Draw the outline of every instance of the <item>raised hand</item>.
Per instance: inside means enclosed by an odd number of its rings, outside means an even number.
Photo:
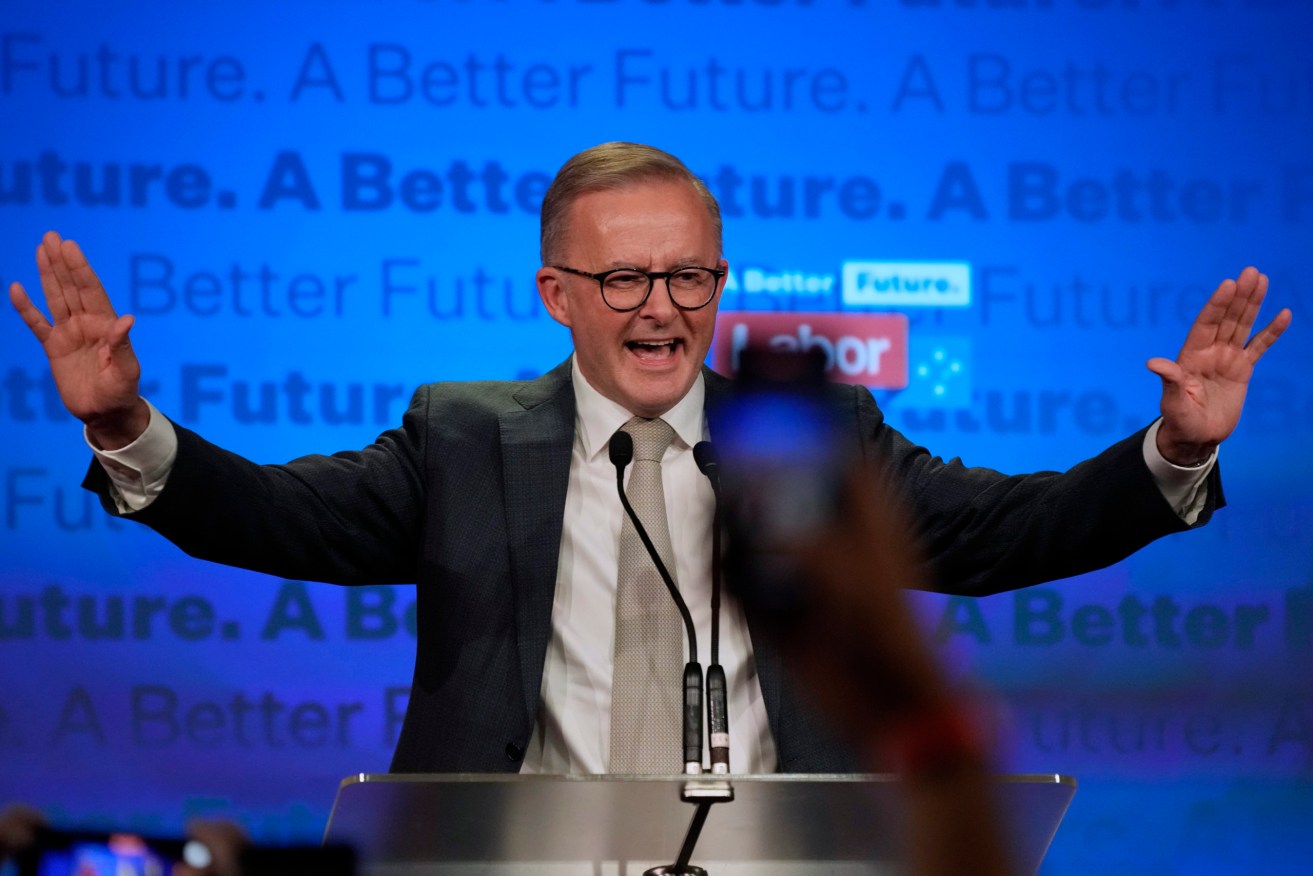
[[[1218,286],[1194,322],[1175,362],[1159,357],[1148,360],[1147,367],[1162,379],[1161,413],[1164,418],[1157,437],[1158,449],[1168,461],[1189,466],[1203,461],[1237,426],[1255,364],[1289,326],[1293,314],[1286,308],[1251,339],[1250,333],[1268,288],[1268,277],[1250,266],[1235,280],[1227,279]]]
[[[786,664],[802,683],[802,689],[823,707],[834,728],[848,736],[870,757],[868,770],[900,769],[907,815],[907,872],[935,876],[964,873],[991,876],[1014,873],[1005,841],[1009,833],[998,809],[988,777],[988,744],[971,713],[972,705],[953,689],[938,665],[903,594],[903,588],[925,586],[929,574],[917,550],[913,531],[890,484],[869,466],[851,478],[840,511],[814,540],[799,547],[807,578],[799,583],[811,597],[796,627],[781,639]]]
[[[10,301],[44,349],[61,399],[71,413],[86,424],[94,440],[106,449],[115,449],[133,441],[149,423],[149,410],[138,394],[140,366],[127,336],[134,322],[132,315],[117,316],[105,290],[77,243],[48,231],[35,253],[39,276],[51,318],[48,322],[18,282],[10,285]]]

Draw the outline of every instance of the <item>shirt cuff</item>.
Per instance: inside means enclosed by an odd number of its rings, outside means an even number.
[[[120,514],[138,511],[149,505],[163,490],[177,455],[177,436],[170,421],[147,400],[150,418],[146,429],[135,441],[118,450],[104,450],[95,446],[84,426],[84,438],[111,481],[111,495]]]
[[[1162,421],[1160,417],[1147,431],[1142,446],[1144,460],[1161,493],[1180,518],[1188,525],[1196,523],[1207,499],[1207,479],[1216,464],[1218,454],[1216,449],[1204,464],[1191,467],[1178,466],[1164,458],[1157,448],[1156,439]]]

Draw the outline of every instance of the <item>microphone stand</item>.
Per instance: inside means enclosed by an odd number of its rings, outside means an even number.
[[[711,780],[690,778],[681,790],[681,800],[695,805],[696,809],[677,858],[673,864],[654,867],[644,871],[644,876],[707,876],[706,870],[689,862],[712,805],[718,802],[733,802],[734,792],[731,783],[724,779]]]

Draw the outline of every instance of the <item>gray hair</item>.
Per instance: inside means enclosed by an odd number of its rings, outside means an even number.
[[[588,193],[621,189],[639,182],[664,180],[685,182],[692,186],[704,203],[712,220],[718,253],[723,250],[722,223],[718,202],[702,180],[694,174],[675,156],[650,146],[625,142],[608,142],[585,150],[571,157],[559,170],[544,197],[541,210],[540,254],[544,265],[549,265],[558,259],[565,234],[569,209],[578,198]]]

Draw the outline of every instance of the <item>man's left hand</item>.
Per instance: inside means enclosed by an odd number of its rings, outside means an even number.
[[[1158,451],[1170,462],[1187,467],[1202,463],[1237,426],[1255,364],[1289,326],[1293,314],[1285,308],[1265,327],[1250,339],[1251,330],[1268,289],[1268,277],[1253,267],[1247,267],[1235,281],[1227,279],[1218,286],[1194,322],[1175,362],[1159,357],[1148,360],[1147,367],[1162,379],[1163,389],[1161,404],[1162,423],[1157,436]]]

